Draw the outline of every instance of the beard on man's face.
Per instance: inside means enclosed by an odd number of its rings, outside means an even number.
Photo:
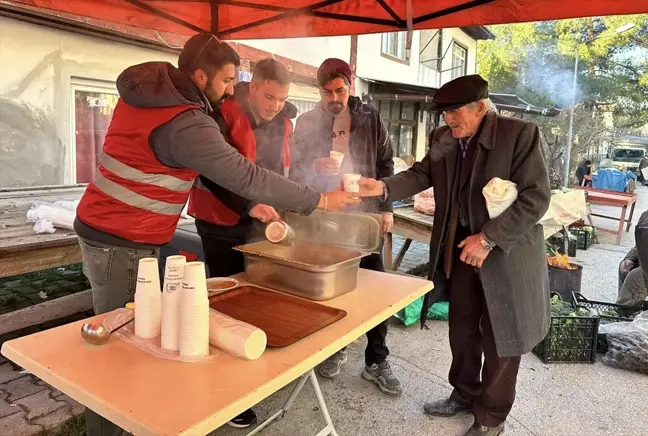
[[[219,106],[225,99],[232,96],[224,94],[219,94],[219,92],[215,90],[213,86],[212,79],[210,78],[205,85],[205,89],[204,93],[212,106],[215,107]]]
[[[344,111],[344,106],[342,103],[338,102],[330,102],[332,103],[328,103],[327,107],[330,112],[335,115],[337,115]]]

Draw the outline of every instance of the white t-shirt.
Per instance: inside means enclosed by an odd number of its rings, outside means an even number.
[[[329,187],[331,189],[337,189],[341,181],[341,174],[350,173],[354,173],[355,172],[353,163],[351,158],[350,149],[351,117],[350,111],[348,107],[341,113],[334,117],[333,132],[333,139],[332,150],[343,153],[345,156],[341,167],[340,174],[331,176]]]

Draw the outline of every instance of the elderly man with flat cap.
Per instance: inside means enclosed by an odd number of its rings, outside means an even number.
[[[550,321],[547,270],[543,232],[538,222],[549,206],[550,192],[547,170],[541,150],[538,128],[533,123],[498,115],[488,97],[488,83],[478,75],[459,77],[440,88],[432,99],[436,109],[443,112],[446,124],[430,133],[430,150],[425,158],[406,171],[381,180],[362,179],[362,195],[377,196],[385,201],[396,201],[434,186],[436,208],[430,251],[430,280],[442,274],[448,280],[450,305],[449,340],[453,359],[448,380],[454,389],[450,397],[426,404],[424,412],[436,416],[453,416],[461,412],[474,413],[475,422],[465,435],[500,435],[504,430],[504,424],[515,399],[516,381],[521,358],[546,336]],[[517,199],[499,216],[490,219],[482,189],[494,177],[514,182],[518,192]]]

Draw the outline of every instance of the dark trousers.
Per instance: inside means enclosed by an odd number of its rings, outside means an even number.
[[[494,427],[505,421],[515,400],[516,382],[521,356],[498,357],[494,337],[481,282],[474,267],[460,261],[457,255],[451,275],[450,290],[449,338],[452,355],[452,362],[449,374],[449,381],[454,389],[451,395],[451,399],[472,407],[476,422],[485,426]],[[485,361],[482,367],[482,353]]]
[[[203,247],[203,251],[205,256],[205,262],[208,268],[209,277],[225,277],[244,272],[244,256],[240,253],[232,248],[244,243],[223,239],[214,238],[204,235],[200,235]]]
[[[388,327],[388,321],[386,320],[370,330],[366,334],[368,342],[365,352],[365,364],[368,366],[372,364],[379,364],[385,361],[389,355],[389,351],[386,342],[386,338]],[[384,272],[384,264],[381,254],[373,253],[361,259],[360,267],[366,269],[374,271]]]

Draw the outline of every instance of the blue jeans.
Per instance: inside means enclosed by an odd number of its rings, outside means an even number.
[[[83,261],[83,272],[90,282],[93,296],[93,306],[95,314],[102,314],[125,306],[125,304],[134,300],[138,265],[140,259],[150,257],[159,258],[159,248],[149,249],[136,249],[112,246],[79,238]]]
[[[113,246],[79,238],[83,262],[83,272],[90,282],[93,298],[93,306],[95,314],[101,314],[123,307],[129,302],[133,301],[136,287],[138,263],[141,258],[154,257],[159,258],[159,248],[149,249],[136,249]],[[125,436],[131,434],[91,410],[86,408],[86,428],[88,436]]]

